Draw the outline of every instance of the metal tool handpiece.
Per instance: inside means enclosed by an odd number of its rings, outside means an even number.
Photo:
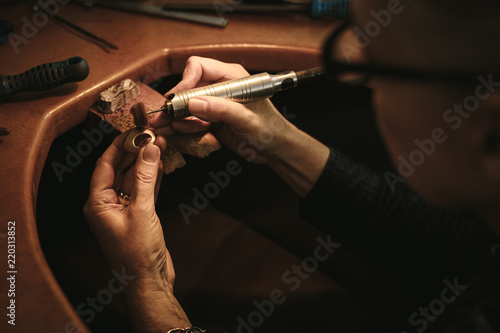
[[[180,119],[190,116],[188,109],[188,104],[190,99],[197,96],[211,96],[223,98],[242,103],[273,97],[272,96],[278,91],[295,87],[299,84],[306,81],[324,76],[325,72],[322,67],[296,72],[292,71],[276,74],[261,73],[242,78],[201,87],[188,90],[168,95],[164,106],[158,110],[149,111],[148,113],[153,113],[162,111],[166,112],[168,116],[174,119]]]

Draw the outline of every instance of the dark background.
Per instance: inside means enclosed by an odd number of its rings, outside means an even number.
[[[318,330],[360,332],[388,332],[387,318],[392,316],[379,306],[384,298],[380,273],[342,247],[327,260],[293,292],[282,278],[282,274],[294,265],[300,265],[303,258],[310,257],[317,244],[316,238],[326,236],[301,220],[298,214],[299,199],[273,171],[266,167],[249,163],[224,148],[203,159],[186,156],[187,165],[164,178],[156,209],[163,224],[167,246],[172,254],[177,276],[175,289],[177,297],[193,323],[212,332],[238,332],[238,317],[246,320],[256,309],[254,301],[261,302],[269,298],[270,292],[276,289],[285,291],[286,301],[274,309],[272,314],[256,327],[239,328],[240,332],[300,332]],[[37,218],[41,245],[52,270],[71,303],[76,307],[105,288],[112,275],[84,218],[82,208],[87,198],[90,178],[96,161],[107,147],[112,137],[96,147],[71,173],[65,173],[60,183],[51,165],[54,160],[64,164],[67,146],[75,148],[84,137],[82,132],[87,126],[82,124],[56,139],[51,147],[41,179],[37,201]],[[363,89],[351,92],[338,90],[328,79],[322,79],[308,85],[277,93],[271,100],[295,125],[318,139],[377,171],[382,172],[392,169],[375,124],[370,91]],[[224,170],[228,161],[236,160],[242,169],[200,215],[193,215],[190,224],[186,224],[178,209],[179,204],[184,203],[192,206],[193,188],[201,189],[210,180],[209,172]],[[118,294],[89,324],[93,332],[130,331],[120,298]],[[152,85],[161,93],[165,93],[180,80],[180,76],[172,75]]]

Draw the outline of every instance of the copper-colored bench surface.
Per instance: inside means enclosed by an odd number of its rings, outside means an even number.
[[[60,5],[58,14],[118,46],[118,50],[107,53],[98,47],[72,34],[54,20],[38,21],[35,31],[23,26],[34,20],[30,0],[0,6],[0,19],[8,19],[13,23],[15,32],[22,37],[24,31],[27,43],[20,43],[16,50],[9,41],[0,47],[0,75],[17,74],[42,63],[64,60],[72,56],[81,56],[89,62],[90,74],[85,81],[67,85],[45,92],[23,94],[0,106],[0,127],[7,127],[11,132],[0,144],[0,252],[5,263],[7,259],[7,229],[9,220],[16,222],[16,322],[15,332],[31,332],[74,331],[64,325],[73,321],[82,332],[88,331],[67,300],[50,270],[40,248],[35,219],[35,206],[39,180],[51,144],[56,137],[82,122],[101,91],[124,78],[140,79],[148,84],[171,73],[180,73],[187,58],[192,54],[215,57],[225,61],[238,62],[253,71],[275,71],[318,66],[322,41],[331,30],[334,23],[328,20],[314,20],[304,15],[248,15],[225,13],[230,22],[224,29],[192,23],[146,16],[100,8],[84,9],[75,4]],[[3,263],[0,284],[0,304],[4,310],[9,300],[5,291],[9,289],[5,278],[6,270]],[[4,311],[0,324],[0,332],[11,331],[14,327],[7,324]]]

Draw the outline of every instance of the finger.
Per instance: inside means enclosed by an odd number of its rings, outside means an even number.
[[[118,166],[115,170],[115,181],[113,187],[116,191],[122,192],[125,194],[130,195],[133,187],[135,175],[135,166],[131,167],[137,158],[138,154],[134,153],[127,153],[122,159]],[[160,149],[160,154],[163,155],[166,150],[166,142],[165,138],[161,136],[157,136],[154,144]],[[122,164],[123,168],[119,169]],[[160,162],[160,169],[162,166]]]
[[[166,142],[166,138],[163,135],[159,134],[161,135],[157,135],[156,139],[154,144],[160,149],[160,156],[162,156],[165,154],[167,141]]]
[[[201,97],[197,97],[190,100],[188,106],[190,113],[195,116],[206,121],[213,122],[222,122],[227,124],[234,128],[247,128],[249,124],[254,120],[255,114],[244,106],[239,103],[216,97],[203,96]]]
[[[195,56],[192,56],[187,60],[185,69],[184,70],[181,82],[168,92],[166,95],[180,91],[193,88],[200,85],[200,82],[205,83],[226,81],[250,75],[241,65],[226,63],[213,59]]]
[[[129,196],[130,196],[132,191],[133,185],[135,178],[135,168],[131,168],[133,169],[129,169],[122,177],[122,180],[118,187],[114,188],[117,191],[125,194]]]
[[[182,91],[213,83],[226,81],[248,76],[249,74],[240,64],[226,63],[213,59],[195,56],[192,56],[187,60],[185,68],[183,72],[182,79],[177,85],[166,93],[165,96]],[[150,120],[150,124],[156,128],[162,127],[167,125],[172,121],[162,112],[161,114],[154,117]]]
[[[152,118],[149,119],[149,125],[155,128],[159,128],[168,126],[172,123],[172,119],[170,117],[169,118],[165,112],[160,112],[159,114],[155,114]]]
[[[158,166],[160,158],[160,148],[155,145],[148,145],[140,151],[138,155],[135,168],[134,179],[131,194],[130,205],[136,207],[141,210],[147,210],[152,208],[152,213],[154,213],[154,202],[156,181],[158,176]]]
[[[113,189],[118,190],[120,190],[122,184],[125,180],[124,176],[127,172],[133,165],[137,157],[137,153],[125,152],[117,166],[115,168],[115,177],[113,185]]]
[[[161,160],[159,164],[158,165],[158,174],[155,186],[155,191],[154,200],[156,204],[158,194],[160,189],[163,173],[164,166],[163,165],[163,157],[165,156],[167,143],[165,137],[161,136],[157,136],[155,143],[159,148],[160,150],[160,156]]]
[[[154,133],[158,136],[160,136],[164,138],[167,138],[171,136],[177,132],[170,126],[166,126],[164,127],[163,127],[155,129]]]
[[[120,136],[116,137],[110,146],[103,154],[96,165],[94,172],[91,179],[90,189],[90,193],[91,197],[94,194],[104,190],[113,188],[114,177],[115,173],[115,169],[121,160],[124,153],[125,153],[122,148],[122,144],[124,137],[123,135],[118,135]]]
[[[181,81],[164,95],[167,96],[170,94],[189,89],[195,88],[202,79],[203,73],[203,69],[201,65],[196,61],[194,57],[190,57],[186,62],[186,66],[183,72]]]
[[[187,134],[196,133],[198,132],[210,130],[212,123],[204,121],[200,119],[196,118],[193,117],[192,119],[188,120],[179,120],[172,123],[172,126],[175,131]]]
[[[163,176],[164,172],[163,173],[164,168],[163,163],[162,161],[160,164],[159,162],[157,178],[155,186],[154,201],[155,205],[156,204],[158,195],[160,189]]]
[[[230,80],[250,75],[241,65],[232,63],[225,63],[215,59],[193,56],[186,61],[186,68],[183,74],[183,80],[189,80],[191,77],[198,78],[203,81],[210,82],[215,82],[223,80]]]

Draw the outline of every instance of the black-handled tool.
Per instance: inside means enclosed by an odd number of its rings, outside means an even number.
[[[81,57],[72,57],[67,60],[39,65],[20,74],[14,75],[0,75],[0,101],[4,102],[10,99],[13,95],[27,91],[39,91],[51,89],[70,82],[78,82],[84,80],[89,75],[89,67],[87,61]]]

